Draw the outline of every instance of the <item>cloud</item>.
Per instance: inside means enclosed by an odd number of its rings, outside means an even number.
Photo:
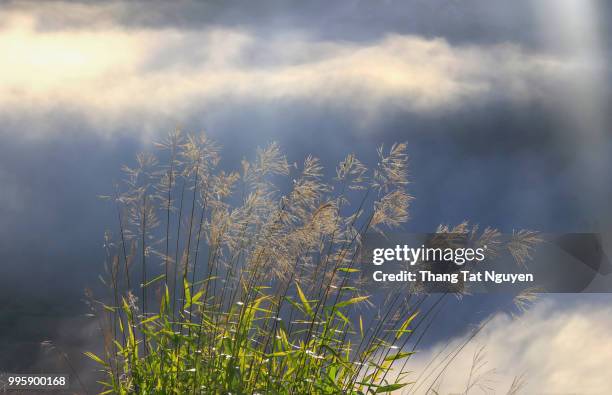
[[[183,29],[176,27],[142,27],[128,28],[114,21],[121,12],[108,7],[63,4],[65,14],[76,6],[73,18],[98,18],[91,28],[68,23],[65,27],[43,28],[45,17],[58,13],[57,7],[32,10],[14,7],[0,13],[0,49],[5,55],[0,71],[0,104],[4,117],[28,116],[64,111],[83,115],[101,130],[112,129],[127,118],[181,119],[192,113],[215,107],[238,107],[245,103],[282,103],[294,101],[308,105],[354,111],[361,123],[375,119],[387,111],[404,111],[431,114],[450,111],[497,98],[523,102],[548,95],[553,87],[573,74],[577,66],[556,56],[530,52],[515,44],[453,45],[441,38],[428,39],[418,35],[389,34],[373,41],[360,42],[316,40],[305,31],[282,31],[271,37],[246,29],[211,26],[200,29]]]
[[[533,394],[607,394],[612,386],[612,376],[608,373],[612,358],[612,309],[609,305],[581,303],[566,309],[560,303],[547,300],[537,304],[520,318],[514,320],[503,314],[498,314],[480,334],[458,356],[448,367],[441,380],[440,393],[464,393],[474,354],[480,347],[485,346],[483,357],[486,364],[481,368],[480,374],[494,368],[494,373],[486,375],[481,382],[503,393],[509,389],[514,378],[523,375],[525,383],[520,393]],[[439,345],[419,354],[411,368],[419,373],[426,365],[444,346]],[[455,339],[441,355],[445,356],[447,352],[461,344],[462,339]],[[418,389],[423,392],[437,374],[439,369]],[[476,386],[472,392],[480,393]],[[431,369],[438,364],[433,362]]]
[[[2,187],[0,190],[0,213],[4,214],[10,212],[21,212],[24,208],[22,197],[24,193],[19,186],[15,175],[4,170],[5,169],[0,168],[0,184]],[[2,234],[3,229],[0,227],[0,234]]]

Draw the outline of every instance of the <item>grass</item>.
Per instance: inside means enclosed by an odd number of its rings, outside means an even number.
[[[399,291],[389,294],[377,308],[361,285],[355,261],[363,234],[370,231],[383,232],[399,227],[409,219],[408,210],[412,198],[408,193],[408,160],[405,143],[378,150],[378,164],[370,170],[353,155],[349,155],[337,166],[334,179],[325,178],[320,161],[309,155],[301,165],[290,165],[275,143],[258,151],[254,161],[243,160],[239,171],[229,173],[219,169],[219,148],[205,136],[184,136],[176,131],[159,144],[159,155],[139,154],[136,168],[124,167],[126,178],[111,198],[117,207],[118,234],[106,234],[108,302],[92,304],[102,322],[105,346],[103,355],[86,354],[101,365],[105,373],[103,393],[130,394],[356,394],[387,393],[415,385],[419,378],[408,370],[408,361],[444,304],[446,295],[424,295]],[[480,234],[493,245],[498,233],[489,229]],[[463,223],[457,227],[439,231],[476,232]]]

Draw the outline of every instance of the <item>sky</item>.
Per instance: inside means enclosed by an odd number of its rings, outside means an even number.
[[[189,132],[204,131],[224,147],[222,166],[234,170],[242,157],[253,156],[255,148],[277,140],[291,161],[299,161],[312,152],[330,169],[350,151],[372,162],[376,146],[406,140],[411,160],[411,192],[415,198],[407,231],[432,231],[440,223],[456,224],[464,220],[495,227],[505,232],[525,228],[549,232],[612,231],[612,218],[608,203],[612,194],[612,139],[610,128],[612,7],[605,1],[577,0],[456,1],[448,0],[299,2],[270,0],[261,2],[4,2],[0,9],[0,216],[1,295],[7,306],[0,323],[0,342],[9,352],[0,357],[0,370],[41,368],[50,359],[37,345],[48,337],[75,349],[85,344],[92,327],[82,316],[83,288],[96,285],[104,257],[101,241],[105,230],[114,227],[112,207],[97,198],[110,192],[123,164],[132,163],[135,154],[177,127]],[[487,351],[492,365],[537,371],[532,390],[569,391],[579,380],[562,381],[579,376],[585,393],[600,393],[612,379],[589,365],[567,369],[537,350],[557,348],[559,354],[579,352],[569,346],[586,325],[597,329],[601,343],[586,340],[580,345],[586,354],[596,353],[600,344],[612,344],[612,333],[605,319],[610,299],[567,295],[562,298],[547,297],[525,321],[538,323],[522,327],[497,316],[484,336],[496,345]],[[83,327],[82,336],[65,336],[67,327]],[[519,334],[505,342],[497,342],[510,328]],[[506,351],[526,347],[525,354],[510,358]],[[447,381],[450,387],[462,379],[459,374]],[[611,356],[601,354],[601,362],[612,362]],[[476,311],[483,301],[475,301],[470,309]],[[433,340],[425,355],[439,346]],[[546,335],[561,328],[557,338]],[[499,379],[504,386],[512,373]],[[574,358],[572,363],[595,363]]]

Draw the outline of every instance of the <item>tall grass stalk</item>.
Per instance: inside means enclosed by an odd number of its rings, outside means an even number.
[[[158,156],[138,154],[136,168],[125,167],[126,181],[113,200],[117,206],[119,241],[108,241],[108,259],[111,263],[111,297],[102,310],[112,318],[107,325],[112,341],[103,358],[87,353],[107,371],[103,393],[132,394],[302,394],[306,393],[337,394],[387,393],[411,385],[407,362],[442,307],[444,296],[430,296],[397,289],[386,296],[385,303],[376,304],[364,289],[355,261],[363,235],[368,232],[384,232],[401,226],[409,219],[408,158],[405,144],[395,144],[388,150],[378,149],[378,164],[370,170],[351,153],[337,166],[334,179],[326,178],[319,160],[309,155],[301,166],[290,165],[276,144],[258,150],[254,161],[243,160],[239,171],[229,172],[219,169],[219,147],[205,136],[185,136],[176,131],[160,144]],[[140,293],[134,289],[133,262],[141,261]],[[478,232],[463,224],[452,229],[440,227],[439,232]],[[499,235],[487,230],[479,236],[492,238]],[[122,262],[125,281],[118,281]],[[424,328],[416,339],[412,339],[418,328]]]

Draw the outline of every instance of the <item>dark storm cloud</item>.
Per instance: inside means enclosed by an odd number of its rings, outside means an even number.
[[[268,0],[260,2],[238,1],[221,2],[217,1],[188,1],[108,2],[94,8],[85,7],[91,2],[68,1],[62,2],[85,6],[70,13],[63,12],[63,3],[45,4],[11,2],[18,7],[47,9],[53,17],[40,21],[38,27],[43,30],[64,29],[68,27],[89,28],[107,24],[110,17],[114,23],[127,28],[155,28],[198,29],[213,26],[224,26],[230,28],[246,28],[271,37],[286,30],[302,30],[319,39],[332,40],[365,41],[378,39],[391,33],[420,35],[429,38],[442,37],[454,44],[485,44],[509,42],[518,43],[534,49],[544,47],[540,36],[542,19],[537,13],[546,12],[528,0],[519,0],[511,2],[479,0],[462,1],[452,0],[418,0],[402,1],[392,0],[377,2],[354,0],[338,2],[316,1],[287,1]],[[608,22],[612,14],[612,8],[607,1],[595,1],[598,11],[598,21],[602,29],[602,37],[611,37],[606,32],[609,28]],[[543,5],[553,7],[554,3],[549,3]]]
[[[532,3],[525,0],[516,1],[511,3],[480,0],[461,2],[454,0],[438,0],[386,1],[376,2],[355,0],[340,2],[312,1],[281,1],[272,0],[259,2],[240,1],[220,2],[216,1],[200,2],[185,1],[167,2],[161,1],[147,2],[109,3],[86,15],[92,18],[85,20],[77,15],[63,13],[60,5],[43,6],[53,10],[54,17],[40,22],[39,29],[62,29],[68,26],[87,28],[104,22],[104,18],[113,15],[115,22],[126,27],[197,29],[213,25],[220,25],[233,28],[244,28],[274,35],[280,31],[296,29],[309,32],[318,39],[344,40],[355,41],[378,39],[390,33],[405,34],[416,34],[428,37],[443,37],[454,43],[491,43],[511,41],[535,45],[538,26],[534,16]]]

